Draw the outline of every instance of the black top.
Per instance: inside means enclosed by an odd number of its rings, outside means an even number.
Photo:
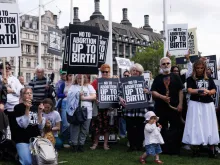
[[[161,74],[159,75],[155,78],[151,88],[151,91],[155,91],[162,95],[166,96],[166,88],[164,84],[164,80],[168,77],[170,77],[169,91],[170,103],[172,106],[177,107],[179,103],[179,91],[183,89],[184,87],[182,82],[179,76],[172,73],[171,73],[167,75],[163,75]],[[155,108],[158,107],[166,107],[169,105],[161,99],[157,98],[155,98]]]
[[[27,128],[21,128],[18,124],[16,120],[17,117],[21,117],[21,116],[25,115],[25,106],[22,102],[14,107],[13,117],[11,125],[12,124],[14,128],[13,131],[14,129],[13,135],[14,133],[13,139],[15,142],[16,143],[29,143],[29,139],[32,137],[35,137],[40,136],[40,131],[38,127],[38,115],[36,111],[34,112],[32,108],[30,109],[29,120],[29,124]]]
[[[187,80],[187,88],[197,89],[204,88],[209,90],[216,89],[216,86],[212,78],[210,76],[208,80],[204,80],[204,77],[197,77],[197,80],[195,80],[191,77],[190,76]],[[190,100],[195,101],[201,102],[204,103],[208,103],[213,102],[213,98],[212,97],[208,95],[204,96],[201,96],[197,94],[191,94],[190,99]]]

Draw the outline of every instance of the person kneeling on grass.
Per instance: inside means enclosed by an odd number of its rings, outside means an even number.
[[[146,152],[141,156],[140,157],[139,161],[143,164],[145,164],[146,163],[145,158],[146,160],[147,156],[155,156],[155,163],[159,164],[163,164],[164,163],[160,160],[159,159],[159,153],[163,152],[162,151],[160,145],[160,144],[164,144],[164,141],[160,133],[162,126],[158,124],[158,126],[157,128],[156,122],[157,122],[159,118],[156,116],[154,112],[150,111],[145,114],[145,118],[147,125],[146,123],[144,131],[145,139],[145,146]]]

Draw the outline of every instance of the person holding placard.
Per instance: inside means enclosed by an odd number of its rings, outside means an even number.
[[[141,151],[143,147],[144,133],[144,128],[145,124],[144,123],[145,119],[144,117],[147,111],[148,110],[144,108],[138,109],[126,109],[124,113],[124,116],[126,116],[126,119],[127,135],[130,146],[130,148],[126,151],[131,152],[132,152],[136,150]],[[131,77],[132,76],[142,76],[142,75],[144,71],[143,66],[137,63],[130,68]],[[124,98],[122,98],[122,88],[120,88],[119,92],[119,96],[120,104],[125,107],[125,103],[126,103]],[[147,88],[146,83],[145,86],[144,93],[148,93],[149,92]]]
[[[91,125],[93,134],[94,134],[94,142],[92,147],[89,148],[93,150],[94,150],[97,148],[99,140],[99,136],[102,135],[104,135],[104,147],[103,145],[104,150],[108,150],[110,149],[108,145],[109,134],[111,131],[114,132],[119,132],[115,130],[117,130],[116,121],[114,118],[113,124],[110,124],[110,117],[108,114],[109,112],[113,112],[110,107],[107,109],[100,109],[98,106],[98,112],[97,116],[93,118]],[[100,68],[102,78],[110,78],[110,66],[107,64],[103,64]],[[92,82],[92,85],[97,92],[98,94],[98,81],[97,79]],[[97,103],[97,107],[98,105],[98,101]]]
[[[184,87],[181,80],[179,76],[170,72],[171,68],[171,60],[167,57],[165,57],[160,60],[160,66],[162,73],[155,77],[154,81],[151,88],[152,94],[155,101],[155,111],[159,118],[160,117],[159,123],[163,126],[161,133],[165,141],[165,145],[161,147],[164,149],[164,153],[175,154],[179,154],[180,150],[181,142],[181,137],[182,119],[180,116],[180,112],[182,112],[183,100],[183,92],[182,90]],[[173,140],[167,139],[169,135],[173,137]],[[172,144],[168,144],[168,141],[171,141]],[[169,146],[173,146],[172,148]]]
[[[84,146],[86,138],[89,132],[90,123],[92,118],[92,101],[96,100],[96,92],[92,85],[89,84],[88,78],[86,75],[82,75],[80,74],[75,76],[75,80],[74,85],[71,86],[68,92],[67,97],[67,107],[71,98],[71,101],[72,102],[76,102],[77,100],[76,98],[72,98],[71,97],[73,93],[77,93],[75,97],[80,98],[79,102],[80,102],[78,106],[81,106],[87,108],[87,120],[82,124],[70,124],[70,139],[72,143],[73,151],[74,152],[84,152]]]
[[[218,126],[217,122],[215,106],[214,105],[212,96],[216,94],[216,86],[212,78],[207,76],[207,67],[204,61],[199,60],[194,63],[192,76],[187,79],[187,89],[189,94],[191,94],[190,99],[188,106],[188,110],[186,118],[186,122],[182,141],[183,143],[192,145],[193,156],[199,156],[199,145],[209,146],[209,157],[216,157],[215,152],[214,145],[218,145],[219,141]]]

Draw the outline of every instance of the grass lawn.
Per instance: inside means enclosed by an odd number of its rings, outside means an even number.
[[[93,151],[90,150],[89,147],[91,144],[91,142],[87,143],[85,147],[86,151],[83,153],[75,153],[71,152],[71,149],[62,149],[59,153],[59,164],[70,165],[136,165],[141,164],[138,162],[139,156],[143,153],[141,152],[134,152],[130,153],[126,152],[127,148],[126,145],[126,141],[122,140],[117,144],[110,145],[111,149],[111,150],[107,151],[103,150],[102,146],[101,146],[97,149]],[[183,151],[181,155],[181,156],[160,155],[161,160],[164,161],[164,164],[171,165],[216,165],[220,164],[220,162],[219,158],[217,159],[212,159],[208,158],[207,154],[205,152],[201,157],[197,158],[192,158],[190,152],[187,152]],[[156,163],[153,162],[153,157],[149,157],[147,160],[147,164],[148,164],[152,165]],[[14,165],[13,163],[5,162],[0,162],[0,165]]]

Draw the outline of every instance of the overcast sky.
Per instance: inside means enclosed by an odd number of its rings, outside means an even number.
[[[168,24],[188,23],[189,28],[197,27],[198,45],[199,51],[201,51],[203,56],[206,55],[212,55],[216,54],[219,58],[220,56],[220,16],[220,0],[210,0],[206,1],[202,0],[167,0],[168,12]],[[150,25],[157,33],[163,29],[162,20],[163,22],[163,0],[112,0],[112,17],[114,22],[120,23],[122,19],[122,8],[128,8],[128,18],[134,27],[139,27],[144,26],[144,15],[150,15]],[[66,26],[70,21],[70,0],[55,0],[55,1],[45,6],[43,10],[49,10],[56,14],[61,10],[61,14],[59,24],[60,27]],[[79,7],[79,17],[81,21],[87,21],[94,11],[94,0],[73,0],[74,7]],[[38,0],[18,0],[19,5],[21,13],[25,14],[30,10],[38,7]],[[100,0],[100,10],[107,20],[108,18],[108,0]],[[37,15],[39,9],[37,9],[27,14],[33,15]],[[42,0],[44,5],[52,0]]]

